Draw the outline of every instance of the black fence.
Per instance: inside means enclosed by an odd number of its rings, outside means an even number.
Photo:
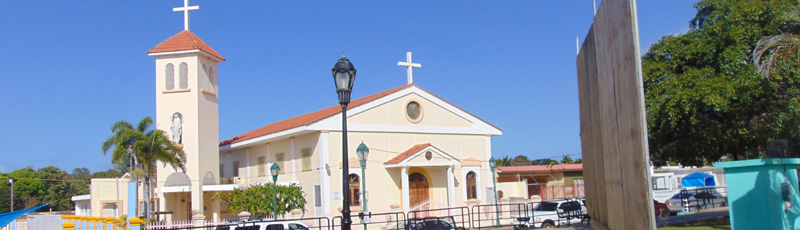
[[[352,224],[351,225],[351,229],[361,229],[363,226],[369,229],[373,229],[377,228],[389,230],[398,230],[405,229],[406,219],[405,213],[401,212],[391,212],[387,213],[352,213],[356,215],[351,215]],[[341,229],[341,224],[342,216],[336,216],[331,219],[332,223],[330,229]]]
[[[429,224],[432,222],[438,222],[434,224],[450,225],[453,229],[471,229],[470,213],[468,207],[454,207],[452,208],[445,208],[425,210],[418,210],[412,211],[407,214],[408,220],[408,225],[426,224],[426,220]],[[442,229],[447,229],[449,228],[443,225]],[[411,229],[410,225],[409,229]]]
[[[471,212],[472,228],[479,229],[484,228],[516,226],[519,221],[527,222],[532,216],[532,211],[527,203],[514,203],[510,204],[497,204],[477,205],[473,206]]]
[[[727,206],[727,199],[722,197],[716,193],[716,188],[701,188],[697,189],[687,189],[680,192],[681,201],[681,205],[685,211],[691,212],[694,208],[694,211],[698,211],[701,209],[706,209],[710,208],[723,207]]]

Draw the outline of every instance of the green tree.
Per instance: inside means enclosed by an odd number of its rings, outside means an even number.
[[[522,155],[518,155],[518,156],[511,160],[510,163],[511,166],[521,166],[530,165],[531,163],[527,156]]]
[[[273,215],[275,208],[273,200],[275,192],[274,186],[270,184],[253,184],[243,188],[235,188],[230,193],[222,192],[217,192],[212,198],[213,201],[220,201],[224,204],[230,205],[229,209],[233,213],[238,213],[245,210],[253,215]],[[308,210],[303,209],[307,202],[305,198],[305,194],[299,185],[293,183],[289,185],[277,185],[277,211],[278,215],[284,215],[292,210],[299,209],[304,213]]]
[[[125,121],[118,121],[111,126],[112,135],[103,142],[101,148],[105,156],[110,150],[112,154],[112,163],[116,165],[121,165],[130,164],[130,156],[127,152],[128,147],[131,147],[133,151],[133,157],[138,163],[135,167],[142,170],[144,179],[143,188],[144,193],[145,209],[149,209],[151,188],[149,183],[155,173],[156,165],[159,161],[176,169],[180,169],[185,171],[185,164],[186,158],[185,153],[166,136],[162,130],[150,128],[154,122],[151,117],[145,117],[140,121],[136,127]],[[147,218],[152,219],[151,213],[147,212]]]
[[[698,13],[690,23],[691,29],[687,34],[663,36],[643,57],[643,66],[649,149],[652,161],[657,165],[663,165],[668,161],[675,161],[684,165],[701,166],[715,161],[728,154],[736,159],[762,153],[766,141],[774,139],[790,139],[795,146],[800,140],[798,136],[798,98],[796,82],[800,82],[796,73],[797,65],[778,67],[791,73],[779,80],[762,77],[751,62],[751,55],[759,39],[778,34],[778,29],[786,27],[779,17],[789,8],[794,5],[792,0],[771,0],[751,1],[729,0],[703,0],[695,4]]]
[[[564,155],[562,158],[561,162],[559,163],[566,164],[573,164],[575,161],[568,155]]]
[[[512,166],[511,165],[511,159],[507,156],[504,157],[496,160],[496,167]]]
[[[538,159],[531,161],[532,165],[551,165],[553,162],[558,163],[557,161],[548,158],[544,158],[542,159]]]

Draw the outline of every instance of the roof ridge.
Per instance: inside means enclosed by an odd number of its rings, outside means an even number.
[[[294,128],[313,123],[326,118],[341,113],[340,105],[335,105],[329,107],[292,117],[265,125],[261,127],[224,140],[219,143],[220,146],[231,144],[262,136]],[[396,92],[416,85],[412,83],[404,85],[363,97],[351,101],[347,108],[349,110],[372,101],[382,98]]]

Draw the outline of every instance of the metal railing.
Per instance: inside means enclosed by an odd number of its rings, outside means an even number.
[[[531,214],[532,213],[527,204],[521,203],[513,203],[511,204],[496,204],[478,205],[472,206],[471,213],[471,220],[472,222],[471,227],[477,229],[485,228],[504,227],[514,226],[516,222],[525,222],[533,218]]]
[[[450,222],[454,229],[467,229],[471,228],[470,213],[468,207],[463,206],[461,207],[444,208],[425,210],[418,210],[409,212],[407,215],[408,223],[417,220],[421,220],[435,218],[446,218],[441,220]]]
[[[350,219],[354,222],[351,225],[352,229],[360,229],[360,225],[366,227],[369,229],[374,229],[378,228],[381,229],[398,230],[405,229],[406,221],[406,215],[402,212],[390,212],[388,213],[368,213],[365,215],[362,213],[353,213]],[[331,230],[341,228],[341,224],[342,216],[336,216],[331,219]]]

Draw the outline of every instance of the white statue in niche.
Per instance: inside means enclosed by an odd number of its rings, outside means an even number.
[[[171,129],[172,133],[172,141],[177,144],[181,144],[182,126],[182,118],[181,114],[177,112],[173,114],[172,121]]]

